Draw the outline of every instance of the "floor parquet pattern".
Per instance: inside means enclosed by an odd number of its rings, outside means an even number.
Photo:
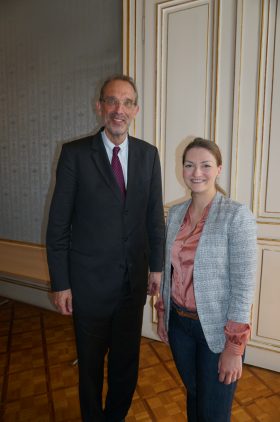
[[[4,422],[81,422],[78,398],[78,379],[77,366],[73,365],[76,356],[73,327],[71,318],[62,316],[56,313],[25,304],[9,300],[0,306],[0,420]],[[177,372],[169,349],[166,345],[143,337],[141,347],[141,354],[139,378],[131,409],[126,422],[145,422],[152,421],[169,422],[186,421],[185,410],[185,391]],[[260,421],[265,422],[280,422],[280,374],[251,366],[245,365],[242,378],[239,383],[233,406],[232,422]],[[0,303],[5,301],[0,297]],[[107,391],[104,384],[104,393]]]

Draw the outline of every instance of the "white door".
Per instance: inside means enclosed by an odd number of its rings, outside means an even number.
[[[279,188],[280,172],[278,162],[280,155],[280,13],[277,0],[234,0],[230,1],[208,0],[146,0],[125,0],[124,5],[124,71],[135,78],[139,89],[141,110],[135,123],[134,130],[136,135],[158,146],[161,159],[164,197],[166,209],[173,203],[181,201],[186,195],[179,171],[182,149],[190,137],[199,136],[214,140],[222,149],[224,169],[220,183],[231,197],[248,204],[257,218],[259,229],[259,257],[256,296],[252,314],[252,338],[247,349],[246,361],[250,363],[280,371],[280,306],[280,201]],[[149,300],[145,309],[143,335],[156,339],[156,327],[152,320],[152,306]]]

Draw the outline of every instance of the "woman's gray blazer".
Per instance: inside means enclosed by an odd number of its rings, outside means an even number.
[[[254,293],[256,265],[256,226],[254,217],[248,207],[223,196],[218,192],[214,198],[198,244],[194,262],[193,281],[197,310],[204,334],[209,347],[213,352],[218,353],[224,349],[225,340],[224,327],[229,319],[243,324],[250,322],[250,312]],[[171,281],[171,250],[173,242],[183,221],[191,199],[181,204],[171,207],[167,219],[165,261],[161,289],[165,310],[165,324],[168,331],[170,307]]]

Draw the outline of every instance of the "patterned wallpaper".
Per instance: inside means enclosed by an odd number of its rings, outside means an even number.
[[[92,132],[97,125],[93,109],[94,99],[97,94],[97,88],[105,77],[122,70],[122,0],[2,0],[0,4],[0,238],[44,244],[46,223],[50,199],[53,187],[57,159],[62,143]]]

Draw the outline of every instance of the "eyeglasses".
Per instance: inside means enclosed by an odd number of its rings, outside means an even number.
[[[118,108],[121,103],[123,107],[127,109],[132,109],[136,104],[133,100],[129,99],[120,100],[114,97],[105,97],[107,98],[102,98],[101,97],[100,102],[103,102],[108,105],[107,106],[111,107],[115,107],[118,106]]]

